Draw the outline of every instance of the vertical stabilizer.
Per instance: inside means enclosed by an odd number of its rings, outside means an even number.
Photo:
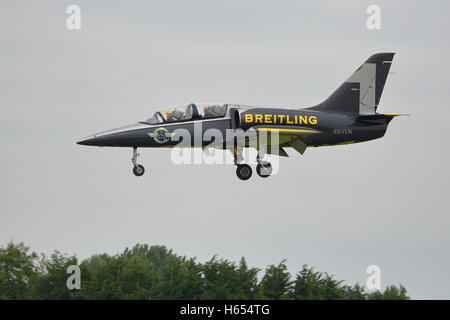
[[[322,103],[307,109],[361,114],[362,115],[368,115],[375,114],[384,88],[391,64],[393,59],[394,53],[378,53],[373,55],[364,62],[351,76]]]

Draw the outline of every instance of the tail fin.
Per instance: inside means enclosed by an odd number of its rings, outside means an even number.
[[[393,59],[394,53],[378,53],[373,55],[364,62],[351,76],[322,103],[308,109],[327,111],[343,112],[360,114],[365,115],[375,114],[389,71]]]

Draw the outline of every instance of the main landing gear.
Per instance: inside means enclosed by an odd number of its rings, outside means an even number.
[[[137,176],[141,176],[145,173],[145,169],[142,165],[138,164],[137,163],[137,157],[140,155],[137,153],[137,149],[135,146],[133,149],[133,156],[131,160],[132,160],[133,166],[133,173]]]
[[[244,160],[241,154],[238,150],[234,150],[234,161],[237,167],[236,174],[240,180],[249,180],[252,175],[252,169],[249,165],[240,163]],[[272,166],[270,162],[264,161],[261,158],[258,153],[257,159],[258,165],[257,163],[256,171],[259,176],[265,178],[269,177],[272,173]]]
[[[257,174],[261,177],[265,178],[269,177],[272,173],[272,166],[270,162],[264,161],[262,161],[258,163],[256,168]]]
[[[249,165],[245,164],[238,164],[237,166],[236,173],[239,179],[240,178],[242,180],[248,180],[252,175],[252,169]]]

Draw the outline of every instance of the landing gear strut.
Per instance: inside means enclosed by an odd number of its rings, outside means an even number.
[[[257,173],[260,177],[266,178],[269,177],[272,173],[272,166],[270,162],[264,161],[263,161],[258,152],[257,158],[257,162],[258,162],[256,169]]]
[[[133,157],[131,158],[133,165],[133,173],[137,176],[141,176],[145,173],[145,169],[142,165],[138,164],[137,163],[137,159],[139,155],[137,152],[137,148],[135,146],[133,149]]]

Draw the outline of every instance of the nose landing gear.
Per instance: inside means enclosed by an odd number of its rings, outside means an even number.
[[[137,152],[137,148],[135,146],[133,149],[133,157],[131,158],[133,165],[133,173],[137,176],[141,176],[145,173],[145,169],[142,165],[138,164],[137,163],[137,159],[139,155]]]
[[[145,169],[142,165],[138,165],[133,167],[133,173],[137,176],[141,176],[145,173]]]

